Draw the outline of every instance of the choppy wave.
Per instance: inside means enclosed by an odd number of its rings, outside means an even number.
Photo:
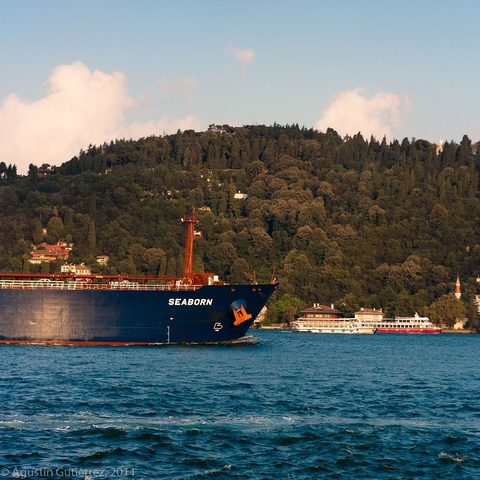
[[[36,478],[87,479],[104,478],[167,479],[230,478],[247,479],[352,479],[468,479],[480,477],[480,375],[464,360],[476,357],[480,336],[438,336],[433,337],[298,335],[258,331],[238,348],[212,346],[155,348],[91,347],[74,348],[1,346],[2,368],[0,375],[0,475],[6,478]]]

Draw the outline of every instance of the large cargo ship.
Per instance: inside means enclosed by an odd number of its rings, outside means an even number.
[[[101,275],[0,273],[0,343],[82,344],[99,345],[126,345],[212,343],[231,342],[242,338],[277,287],[276,283],[232,285],[220,282],[214,273],[193,273],[193,241],[201,237],[194,227],[198,216],[194,210],[182,220],[187,226],[185,264],[182,278],[168,278]]]

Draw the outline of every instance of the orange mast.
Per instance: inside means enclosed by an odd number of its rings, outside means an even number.
[[[197,214],[193,206],[191,214],[187,214],[183,219],[182,217],[182,222],[187,224],[186,239],[186,244],[184,265],[183,276],[185,278],[189,278],[190,274],[193,273],[193,242],[202,238],[202,232],[195,232],[194,226],[197,221]]]

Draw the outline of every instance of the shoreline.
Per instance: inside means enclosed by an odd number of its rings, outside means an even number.
[[[445,334],[476,334],[477,332],[473,330],[463,329],[445,329],[440,333]]]
[[[288,327],[284,324],[280,324],[276,325],[269,325],[265,326],[253,327],[252,330],[278,330],[293,331],[293,329]],[[443,329],[440,334],[477,334],[477,332],[473,330],[465,329]]]

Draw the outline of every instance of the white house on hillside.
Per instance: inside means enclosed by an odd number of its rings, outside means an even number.
[[[91,274],[91,270],[89,267],[82,264],[80,265],[66,264],[61,266],[61,272],[64,273],[73,273],[77,275],[89,275]]]

